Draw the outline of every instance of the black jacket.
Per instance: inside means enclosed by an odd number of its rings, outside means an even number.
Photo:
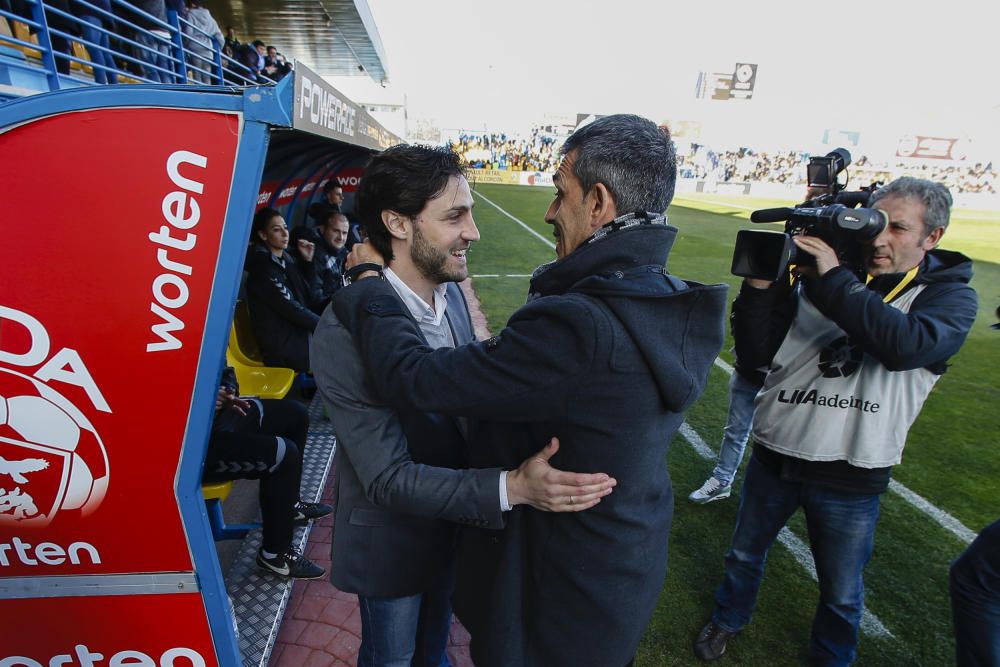
[[[906,313],[884,303],[883,297],[899,284],[905,274],[886,274],[875,277],[867,286],[846,266],[835,267],[820,278],[805,280],[804,287],[810,301],[869,355],[891,371],[925,368],[937,374],[945,373],[948,359],[959,351],[977,315],[977,296],[970,284],[973,262],[960,253],[944,250],[932,250],[926,256],[915,279],[901,294],[918,285],[926,285]],[[733,306],[733,336],[739,361],[749,367],[767,366],[778,351],[796,314],[797,301],[786,281],[776,281],[769,290],[759,290],[744,285]],[[753,453],[760,461],[788,479],[806,481],[860,493],[882,493],[888,486],[891,468],[860,468],[843,461],[820,462],[800,460],[757,445]]]
[[[282,260],[275,258],[269,250],[260,245],[255,244],[248,253],[246,268],[248,275],[246,286],[247,300],[253,329],[265,363],[269,366],[284,367],[300,372],[309,371],[309,337],[319,319],[318,315],[309,309],[309,297],[315,289],[313,273],[307,271],[304,276],[288,252],[284,253]]]
[[[723,339],[726,286],[697,286],[669,275],[663,268],[677,229],[663,225],[638,225],[610,234],[541,269],[531,283],[532,299],[515,313],[498,337],[452,350],[429,350],[384,281],[368,279],[339,291],[331,301],[337,315],[353,332],[376,387],[395,406],[481,418],[483,427],[470,437],[470,463],[475,467],[515,467],[556,435],[562,447],[551,462],[556,468],[581,472],[606,472],[619,480],[615,491],[592,510],[574,514],[543,513],[521,505],[509,513],[503,533],[466,528],[459,551],[455,610],[472,635],[472,656],[478,666],[622,666],[633,657],[664,583],[673,500],[666,458],[668,444],[683,420],[683,411],[699,397]]]

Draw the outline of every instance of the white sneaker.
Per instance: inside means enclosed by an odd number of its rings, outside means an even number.
[[[689,500],[697,504],[704,504],[729,497],[731,492],[731,485],[725,485],[713,476],[708,478],[701,487],[689,495]]]

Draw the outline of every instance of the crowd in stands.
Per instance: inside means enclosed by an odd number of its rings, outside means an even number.
[[[717,151],[703,145],[693,144],[689,154],[678,156],[678,173],[680,177],[727,182],[765,182],[801,186],[806,184],[806,167],[811,154],[804,151],[758,151],[748,148],[735,150]],[[560,138],[535,127],[527,137],[514,137],[504,133],[462,134],[450,146],[459,154],[466,167],[514,171],[555,171]],[[912,176],[942,183],[955,193],[973,193],[996,194],[998,190],[998,171],[992,162],[961,163],[945,162],[941,164],[875,161],[863,155],[848,168],[851,189],[866,186],[876,181],[885,183],[901,176]]]
[[[539,128],[535,128],[527,138],[515,138],[503,133],[495,134],[461,134],[456,142],[452,143],[451,147],[462,159],[467,166],[474,168],[520,171],[554,171],[558,163],[558,143],[555,137],[541,132]]]
[[[237,39],[234,27],[227,27],[225,37],[216,20],[200,0],[44,0],[48,27],[81,39],[93,69],[95,83],[118,84],[120,73],[141,77],[155,83],[214,83],[217,75],[216,54],[221,53],[224,83],[232,85],[277,83],[292,70],[291,66],[275,47],[257,39],[244,43]],[[170,31],[169,12],[176,13],[182,34],[188,71],[178,77],[177,64],[172,58],[174,45]],[[32,6],[24,0],[0,0],[0,9],[32,21]],[[50,32],[53,50],[58,54],[73,55],[71,40]],[[71,62],[67,57],[55,57],[56,69],[61,74],[70,74]]]
[[[806,181],[806,166],[810,156],[808,152],[790,151],[771,153],[742,148],[735,150],[717,152],[704,146],[695,145],[690,154],[678,157],[679,176],[683,178],[714,179],[719,182],[739,182],[752,181],[804,185]],[[954,193],[974,193],[997,194],[997,169],[992,162],[968,164],[945,162],[941,164],[875,161],[862,154],[848,169],[851,188],[867,186],[876,181],[885,183],[901,176],[909,176],[926,179],[944,184]]]

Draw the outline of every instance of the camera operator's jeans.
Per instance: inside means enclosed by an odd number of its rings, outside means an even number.
[[[1000,665],[1000,520],[983,529],[977,538],[952,565],[950,573],[950,586],[956,642],[957,662],[958,667],[982,667]]]
[[[761,386],[747,380],[735,370],[730,378],[728,417],[724,430],[717,463],[711,475],[725,485],[731,484],[740,465],[750,433],[754,412],[754,400]]]
[[[737,631],[750,622],[762,578],[767,552],[792,514],[801,506],[805,511],[811,550],[815,560],[820,590],[820,601],[813,621],[810,645],[810,657],[814,664],[848,665],[855,660],[859,625],[863,610],[864,592],[862,573],[872,554],[874,533],[879,513],[880,495],[850,494],[807,483],[784,481],[752,456],[745,478],[736,526],[726,561],[725,579],[716,594],[716,606],[711,619],[724,630]]]

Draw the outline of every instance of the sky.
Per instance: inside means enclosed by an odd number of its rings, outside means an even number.
[[[821,141],[822,129],[861,131],[868,137],[905,133],[974,137],[979,147],[1000,145],[1000,55],[995,45],[996,23],[986,3],[958,0],[942,3],[883,1],[822,3],[781,0],[754,3],[704,0],[676,3],[647,0],[420,0],[368,0],[386,52],[391,82],[383,89],[357,81],[336,83],[354,100],[406,100],[410,125],[427,118],[442,128],[518,130],[559,114],[633,112],[659,121],[700,120],[718,141],[802,144]],[[694,92],[699,72],[731,72],[737,61],[759,65],[753,101],[695,100]]]

